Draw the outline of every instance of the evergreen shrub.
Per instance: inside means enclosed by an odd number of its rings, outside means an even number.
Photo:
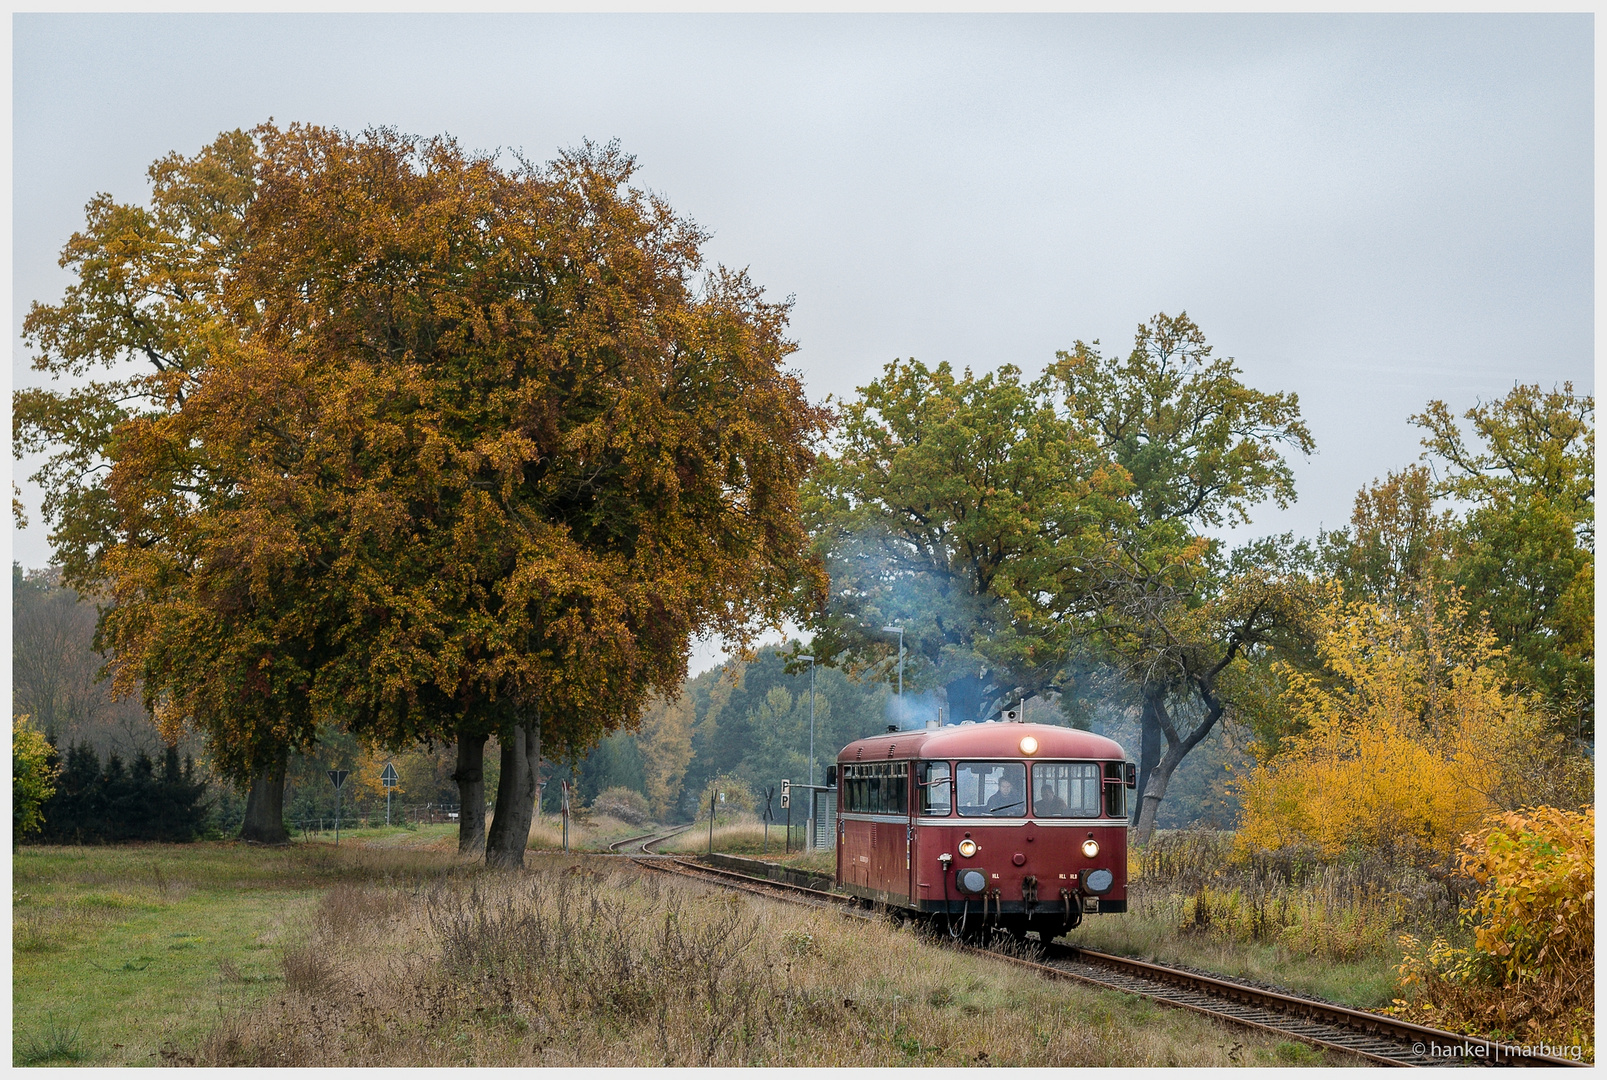
[[[186,757],[181,765],[176,748],[168,747],[159,770],[151,757],[141,750],[130,767],[113,751],[103,765],[92,745],[76,744],[69,748],[52,796],[42,807],[43,824],[33,841],[56,844],[110,844],[136,842],[188,842],[198,838],[206,828],[209,805],[204,800],[206,782],[196,778],[193,758]]]

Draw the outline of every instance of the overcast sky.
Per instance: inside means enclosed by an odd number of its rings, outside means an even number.
[[[452,134],[471,149],[516,148],[539,160],[586,140],[618,139],[640,162],[639,180],[711,231],[710,259],[743,267],[775,297],[794,296],[795,359],[813,397],[849,395],[895,356],[986,369],[1009,362],[1034,372],[1079,337],[1125,352],[1137,324],[1155,312],[1185,309],[1257,389],[1297,391],[1319,452],[1297,466],[1299,505],[1258,515],[1252,533],[1341,526],[1358,486],[1416,459],[1418,435],[1407,418],[1437,396],[1459,411],[1523,381],[1593,390],[1593,27],[1591,15],[1531,16],[239,16],[88,15],[14,15],[14,332],[32,300],[55,301],[68,280],[54,260],[96,191],[143,201],[146,166],[170,150],[192,154],[221,131],[274,120]],[[14,538],[14,557],[28,567],[50,561],[38,517]],[[34,380],[18,341],[13,380]]]

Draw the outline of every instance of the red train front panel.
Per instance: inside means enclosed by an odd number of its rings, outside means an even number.
[[[845,890],[870,900],[925,912],[984,917],[1023,929],[1055,930],[1076,924],[1084,913],[1126,910],[1127,805],[1132,772],[1118,743],[1087,732],[1040,725],[987,723],[890,734],[852,743],[839,755],[838,880]]]

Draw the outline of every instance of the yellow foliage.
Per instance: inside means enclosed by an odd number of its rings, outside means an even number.
[[[1331,856],[1353,848],[1414,844],[1447,858],[1455,853],[1459,839],[1492,810],[1517,805],[1534,787],[1525,761],[1545,740],[1543,720],[1532,697],[1504,686],[1503,654],[1487,626],[1468,617],[1459,599],[1402,610],[1364,601],[1341,603],[1335,597],[1316,617],[1322,671],[1314,674],[1282,666],[1284,705],[1307,725],[1236,786],[1244,809],[1238,839],[1248,847],[1275,848],[1309,842]]]
[[[42,807],[55,793],[54,783],[60,772],[59,767],[50,762],[51,748],[44,735],[32,726],[30,716],[14,714],[13,733],[13,780],[14,836],[19,838],[29,833],[39,831],[43,824]]]
[[[642,751],[646,789],[653,816],[660,821],[667,820],[673,815],[679,802],[686,772],[692,758],[692,731],[694,708],[690,693],[684,692],[673,699],[655,695],[641,719],[636,739]]]
[[[382,805],[385,800],[387,790],[383,784],[382,775],[386,763],[392,761],[396,755],[382,749],[364,746],[353,765],[351,779],[357,781],[357,791],[377,799]],[[395,795],[401,795],[405,789],[405,782],[398,769],[398,785],[390,791]]]
[[[1461,868],[1484,887],[1471,912],[1478,951],[1498,961],[1507,982],[1525,978],[1568,983],[1593,980],[1594,912],[1594,810],[1590,806],[1574,812],[1543,806],[1520,812],[1509,812],[1491,817],[1480,831],[1464,839]]]
[[[1480,828],[1463,839],[1460,867],[1484,888],[1465,916],[1474,931],[1473,949],[1455,947],[1439,936],[1426,946],[1411,934],[1400,937],[1402,959],[1397,968],[1401,995],[1390,1012],[1455,1030],[1495,1034],[1512,1041],[1542,1041],[1563,1046],[1581,1046],[1585,1055],[1593,1058],[1594,946],[1594,810],[1588,807],[1576,812],[1545,806],[1491,815]]]

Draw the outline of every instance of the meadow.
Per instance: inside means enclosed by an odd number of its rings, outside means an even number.
[[[911,929],[737,895],[639,870],[625,861],[533,853],[525,874],[491,873],[455,857],[452,827],[361,831],[334,845],[309,841],[274,850],[227,843],[117,848],[23,848],[14,858],[14,1064],[381,1065],[1143,1065],[1324,1064],[1333,1059],[1301,1044],[1261,1037],[1122,994],[1048,982],[981,957],[939,950]]]

